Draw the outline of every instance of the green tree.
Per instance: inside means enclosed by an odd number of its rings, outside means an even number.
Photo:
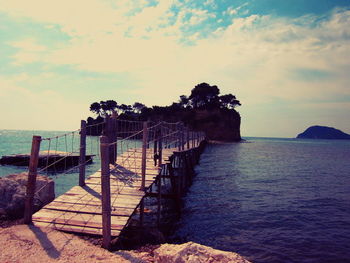
[[[187,96],[183,95],[181,95],[179,101],[179,105],[183,108],[185,108],[189,106],[189,98]]]
[[[113,100],[107,100],[105,103],[107,108],[107,112],[108,110],[110,114],[111,112],[111,114],[115,112],[118,106],[117,102]]]
[[[117,102],[116,102],[113,100],[108,100],[106,101],[100,101],[101,109],[101,115],[105,117],[108,113],[110,115],[114,112],[115,112],[118,106]]]
[[[135,102],[132,107],[133,107],[134,112],[137,113],[141,113],[142,109],[145,108],[145,105],[141,103],[137,102]]]
[[[237,106],[241,106],[241,104],[239,100],[237,100],[235,96],[231,94],[227,94],[219,97],[220,102],[222,107],[228,108],[229,109],[233,109]]]
[[[189,97],[191,104],[194,108],[202,107],[207,106],[210,104],[214,104],[218,102],[218,96],[220,92],[217,86],[216,85],[212,86],[211,86],[207,83],[201,83],[197,85],[196,85],[194,89],[191,90],[191,94]]]
[[[97,115],[101,116],[101,107],[100,103],[96,102],[95,102],[91,104],[90,107],[90,111],[92,111],[92,112],[97,114]]]
[[[131,105],[122,104],[118,106],[119,110],[123,111],[121,112],[124,113],[131,113],[133,108],[132,107]]]

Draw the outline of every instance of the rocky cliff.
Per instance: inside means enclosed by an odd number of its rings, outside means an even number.
[[[207,139],[211,140],[222,141],[240,141],[241,137],[240,130],[241,118],[238,112],[234,110],[220,109],[216,109],[212,110],[195,110],[193,114],[192,118],[185,119],[185,123],[191,127],[196,130],[203,131],[206,133]]]

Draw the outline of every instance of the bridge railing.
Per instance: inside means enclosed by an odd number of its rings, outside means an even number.
[[[127,184],[139,184],[139,189],[146,190],[146,180],[147,168],[156,167],[160,172],[163,166],[163,153],[166,149],[174,151],[184,151],[199,146],[200,142],[205,139],[205,133],[191,130],[181,122],[172,123],[166,122],[149,122],[122,120],[112,116],[107,116],[103,125],[103,134],[99,138],[87,136],[87,130],[101,124],[87,125],[86,121],[82,120],[80,129],[66,133],[62,133],[56,136],[45,138],[38,136],[33,136],[29,167],[27,190],[25,206],[25,223],[31,223],[32,219],[34,195],[47,185],[37,189],[36,182],[36,175],[54,170],[65,173],[69,173],[75,170],[79,171],[79,177],[78,182],[79,186],[84,187],[86,174],[86,165],[92,162],[92,157],[100,158],[101,166],[101,183],[103,224],[104,247],[109,246],[111,210],[111,206],[116,200],[111,200],[110,176],[122,175],[124,179],[119,187],[119,191]]]
[[[200,142],[205,139],[205,134],[202,132],[191,131],[180,122],[175,123],[161,122],[157,123],[147,122],[142,122],[142,130],[138,124],[139,129],[134,131],[135,133],[119,140],[115,135],[118,129],[114,128],[114,132],[106,131],[105,135],[100,137],[101,155],[101,179],[102,197],[103,247],[108,248],[110,244],[111,236],[111,231],[110,227],[111,221],[111,206],[115,201],[118,195],[114,192],[114,200],[111,200],[110,175],[117,176],[122,174],[124,177],[124,185],[119,186],[117,191],[120,192],[125,185],[130,184],[136,185],[141,190],[146,192],[146,181],[147,169],[157,167],[159,175],[164,168],[163,161],[163,152],[165,149],[175,151],[184,151],[199,146]],[[143,209],[143,199],[140,208],[140,220],[142,225]],[[107,129],[115,125],[106,123]],[[107,119],[107,122],[112,122],[114,119]],[[116,153],[119,149],[120,153]],[[160,182],[157,187],[160,187]]]

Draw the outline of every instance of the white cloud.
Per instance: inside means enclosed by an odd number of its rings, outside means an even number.
[[[33,78],[25,74],[21,74],[10,77],[4,77],[0,76],[0,100],[1,98],[0,111],[7,113],[0,115],[0,121],[2,128],[11,129],[26,129],[45,130],[49,129],[54,130],[73,130],[79,128],[79,119],[87,117],[87,105],[83,103],[71,101],[56,91],[48,89],[34,91],[25,87],[25,81],[33,81]],[[44,78],[49,76],[42,75],[34,78],[34,80]]]
[[[17,65],[25,64],[30,63],[41,60],[42,56],[42,55],[47,49],[45,46],[38,44],[34,38],[27,38],[29,39],[24,39],[20,41],[16,41],[9,44],[19,50],[13,57],[14,61],[13,63]]]
[[[46,49],[46,47],[38,44],[39,43],[36,43],[35,39],[31,38],[27,39],[25,39],[21,41],[16,41],[12,43],[12,46],[22,49],[28,52],[38,52],[45,51]]]
[[[26,17],[34,19],[35,21],[52,24],[59,24],[63,31],[73,36],[89,35],[101,31],[113,31],[115,28],[115,22],[118,22],[118,18],[121,18],[121,13],[114,9],[105,2],[96,0],[74,1],[65,0],[59,1],[47,1],[43,0],[23,1],[19,0],[7,1],[0,1],[0,10],[6,12],[15,17]]]
[[[228,9],[223,12],[224,15],[228,15],[233,16],[239,13],[242,8],[248,5],[248,3],[245,3],[237,7],[233,7],[231,6],[227,8]],[[242,12],[245,13],[247,12]]]
[[[226,12],[225,13],[230,15],[234,15],[238,13],[238,10],[234,8],[230,7],[226,10]]]
[[[189,22],[191,25],[195,25],[203,22],[210,18],[215,18],[215,14],[210,13],[206,10],[193,9],[188,12],[191,14],[191,19],[190,17]]]

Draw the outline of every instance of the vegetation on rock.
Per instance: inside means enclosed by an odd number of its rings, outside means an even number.
[[[118,114],[118,119],[148,121],[164,121],[173,122],[182,121],[189,127],[194,130],[206,132],[207,138],[211,140],[230,141],[241,141],[240,130],[240,114],[234,109],[242,103],[232,94],[220,95],[220,90],[216,85],[212,86],[207,83],[201,83],[192,88],[190,96],[181,95],[178,102],[174,102],[168,106],[159,106],[147,107],[140,102],[136,102],[132,105],[120,104],[113,100],[95,102],[90,105],[90,110],[98,116],[95,119],[91,117],[87,118],[88,125],[101,124],[100,128],[95,126],[88,129],[88,134],[93,135],[100,135],[102,131],[102,127],[104,119],[107,115]]]

